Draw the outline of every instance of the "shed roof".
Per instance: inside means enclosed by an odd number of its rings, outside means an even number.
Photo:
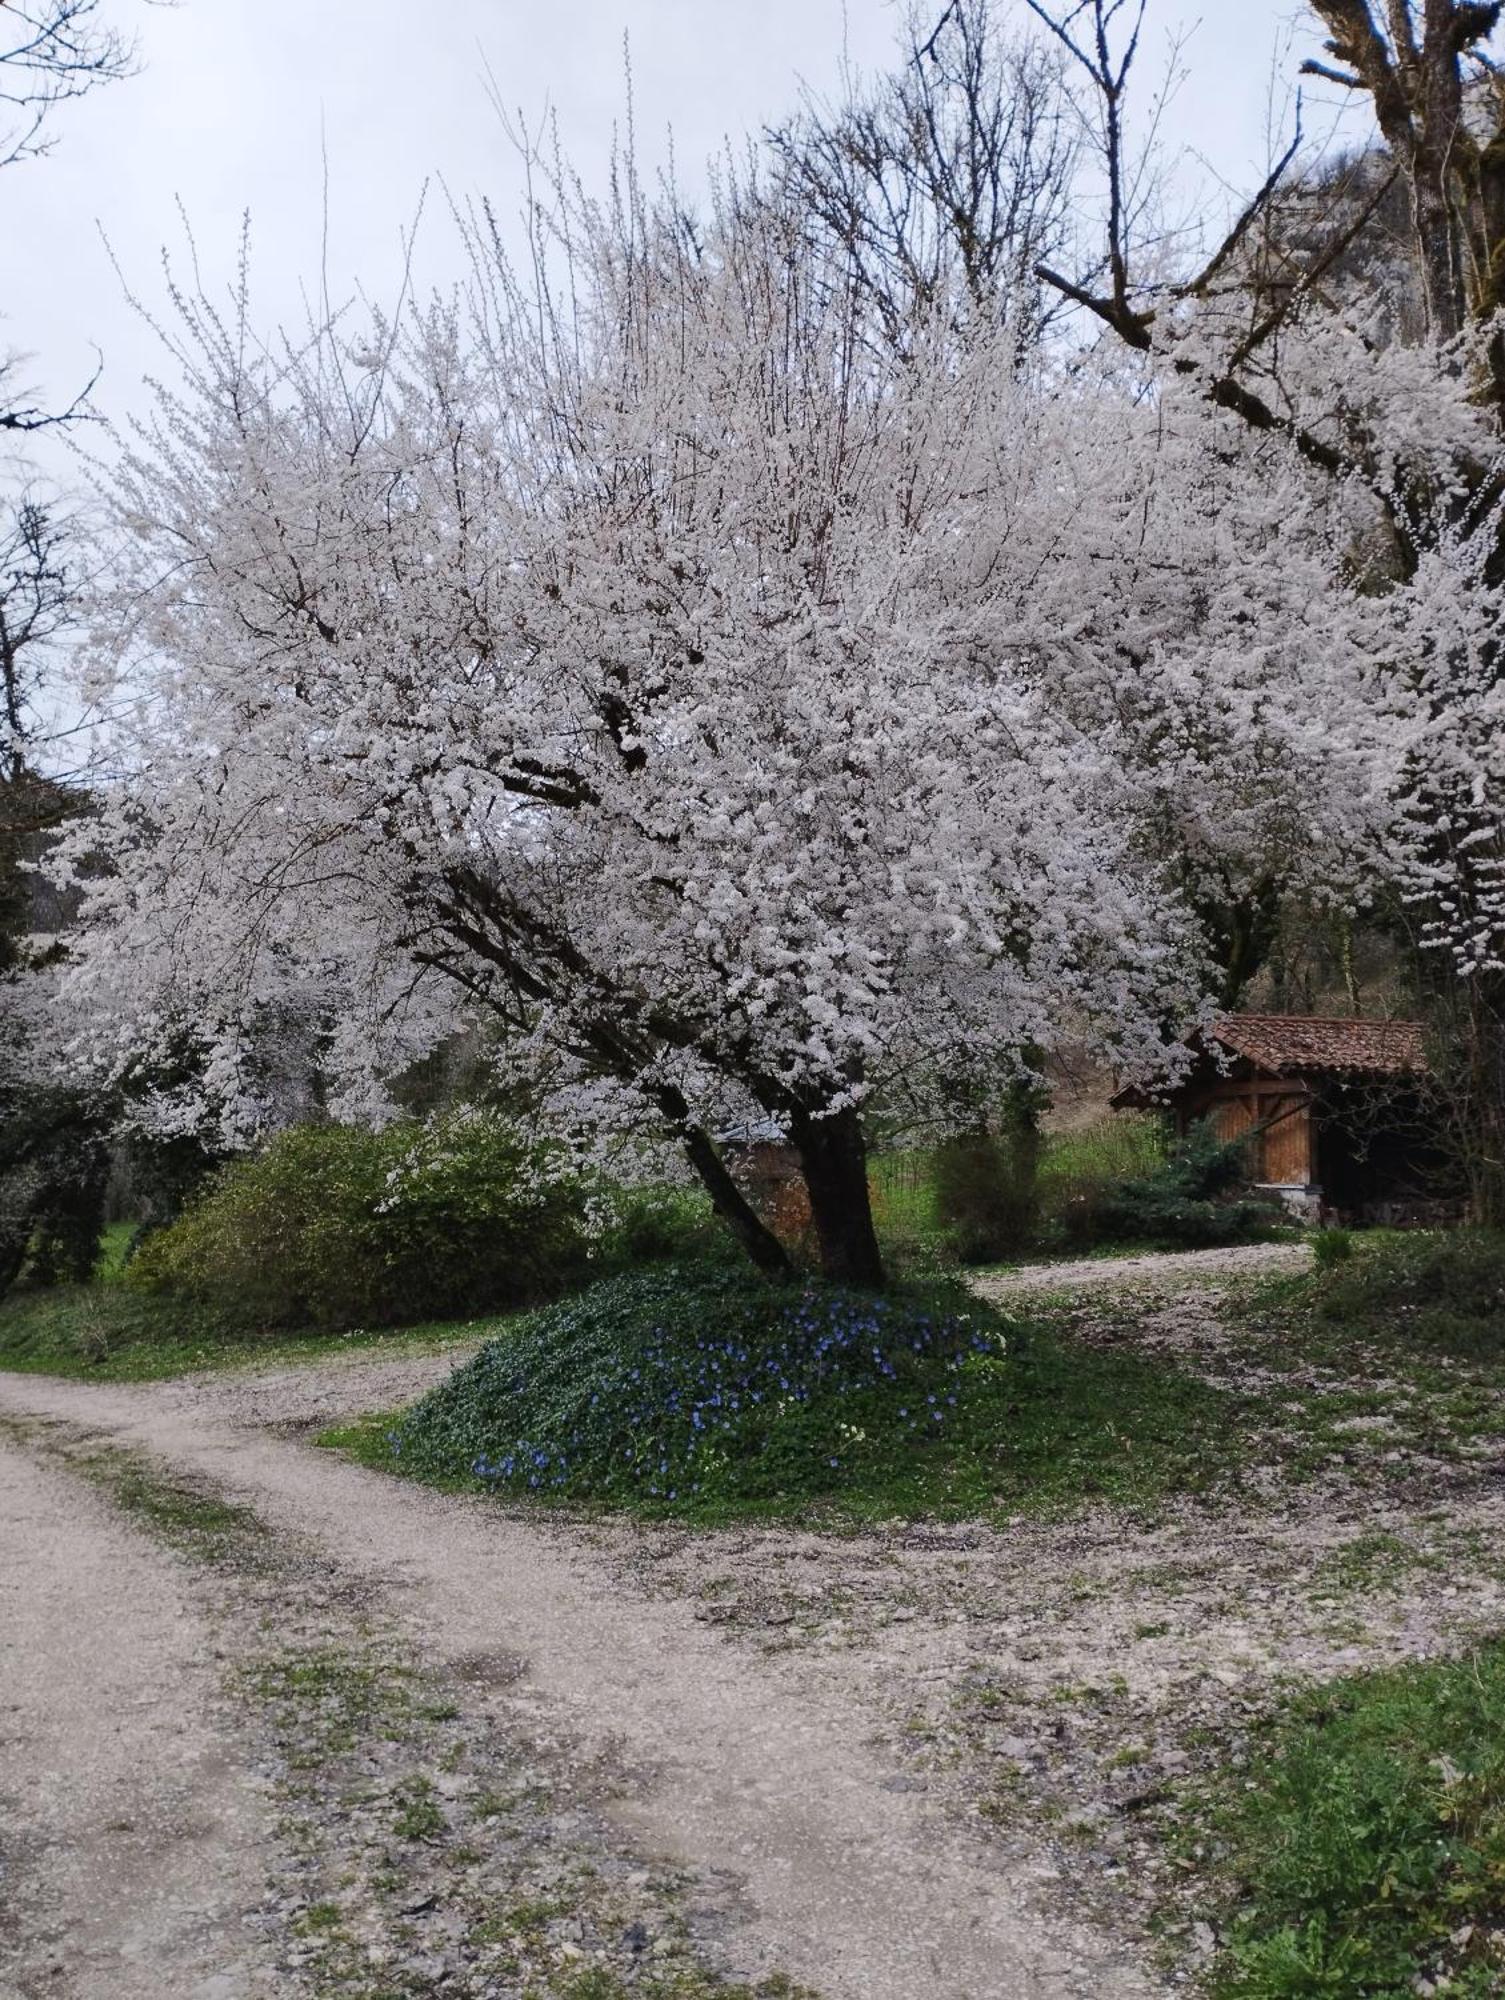
[[[1221,1016],[1204,1036],[1263,1070],[1278,1073],[1337,1072],[1376,1077],[1393,1077],[1427,1070],[1423,1027],[1419,1022],[1400,1020],[1369,1020],[1344,1017],[1253,1015]]]
[[[1428,1069],[1423,1025],[1414,1021],[1305,1016],[1237,1014],[1223,1016],[1187,1039],[1205,1051],[1212,1045],[1269,1075],[1329,1075],[1380,1081],[1424,1072]],[[1177,1097],[1176,1089],[1130,1086],[1119,1091],[1111,1101],[1116,1108],[1145,1107]]]

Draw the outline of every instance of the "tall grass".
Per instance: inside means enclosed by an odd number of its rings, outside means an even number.
[[[1163,1122],[1149,1113],[1129,1113],[1107,1117],[1078,1131],[1046,1133],[1040,1150],[1039,1177],[1042,1246],[1049,1247],[1064,1240],[1070,1215],[1088,1208],[1109,1189],[1149,1173],[1167,1159],[1169,1143]],[[941,1253],[944,1236],[935,1209],[935,1148],[912,1147],[876,1153],[871,1160],[870,1177],[875,1218],[881,1237],[900,1257]]]

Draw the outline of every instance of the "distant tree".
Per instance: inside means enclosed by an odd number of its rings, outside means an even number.
[[[0,506],[0,1293],[27,1263],[41,1281],[89,1274],[102,1223],[109,1115],[106,1098],[60,1058],[43,1013],[55,944],[37,937],[57,925],[41,922],[38,901],[47,891],[33,870],[48,840],[88,802],[80,789],[53,767],[47,680],[63,637],[75,617],[79,548],[74,524],[35,495],[25,461],[16,455],[3,469],[9,490]],[[109,24],[99,0],[0,0],[0,167],[15,166],[44,154],[54,141],[48,123],[59,106],[131,71],[131,43]],[[16,359],[0,359],[0,437],[17,453],[28,435],[82,418],[92,381],[58,411],[30,399]]]
[[[1505,82],[1487,47],[1505,9],[1455,0],[1392,0],[1382,12],[1368,0],[1311,0],[1328,42],[1304,69],[1370,102],[1389,166],[1335,201],[1325,229],[1309,223],[1299,244],[1282,244],[1281,214],[1294,144],[1202,268],[1173,276],[1141,268],[1126,217],[1127,98],[1145,0],[1085,0],[1069,7],[1028,0],[1093,92],[1108,192],[1105,245],[1094,269],[1077,277],[1041,267],[1041,279],[1108,328],[1154,379],[1230,415],[1243,432],[1233,449],[1259,480],[1280,453],[1301,477],[1330,550],[1329,586],[1313,606],[1312,654],[1368,625],[1377,671],[1370,703],[1390,742],[1385,804],[1367,860],[1368,892],[1395,895],[1419,944],[1421,984],[1446,977],[1461,985],[1462,1002],[1445,1010],[1461,1034],[1476,1132],[1469,1153],[1479,1217],[1505,1222],[1505,330]],[[1404,194],[1407,244],[1421,309],[1407,315],[1381,262],[1366,296],[1355,248],[1397,184]],[[1335,745],[1352,739],[1353,717],[1330,705],[1324,722]]]
[[[830,104],[808,93],[798,114],[766,135],[790,197],[818,229],[841,246],[851,271],[872,297],[892,338],[912,323],[914,309],[980,311],[1007,319],[1021,354],[1034,351],[1052,300],[1036,275],[1037,265],[1057,259],[1070,237],[1080,124],[1056,55],[1036,40],[1011,36],[1000,27],[992,0],[954,0],[937,21],[913,3],[905,13],[899,64],[871,82],[852,81],[845,96]]]

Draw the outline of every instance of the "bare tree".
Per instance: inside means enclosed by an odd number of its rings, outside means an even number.
[[[1485,46],[1505,11],[1505,0],[1480,5],[1458,0],[1386,0],[1383,25],[1371,0],[1308,0],[1329,34],[1325,52],[1335,60],[1309,59],[1302,70],[1369,98],[1389,159],[1389,173],[1371,177],[1363,199],[1334,200],[1329,229],[1286,269],[1293,280],[1262,295],[1246,336],[1208,380],[1209,394],[1259,429],[1290,431],[1310,458],[1334,472],[1353,469],[1340,451],[1301,432],[1248,379],[1248,367],[1345,260],[1397,185],[1406,191],[1412,255],[1421,278],[1427,334],[1445,342],[1471,321],[1485,321],[1505,303],[1505,78]],[[1301,147],[1300,130],[1204,268],[1168,286],[1140,285],[1134,266],[1125,111],[1146,0],[1025,0],[1030,9],[1076,64],[1098,104],[1098,129],[1110,188],[1105,260],[1109,286],[1042,267],[1041,280],[1100,318],[1138,350],[1151,351],[1167,304],[1207,295],[1232,272],[1274,210]],[[1505,338],[1493,348],[1494,395],[1505,415]],[[1360,177],[1350,174],[1346,193],[1355,195]]]
[[[134,44],[100,17],[101,0],[0,0],[0,168],[38,157],[54,143],[46,128],[51,114],[61,104],[131,73],[135,61]],[[68,423],[82,415],[98,371],[60,412],[25,400],[25,391],[18,389],[14,360],[0,360],[0,433],[28,433]]]
[[[52,142],[44,130],[56,106],[129,73],[135,60],[132,43],[100,18],[100,0],[0,0],[0,115],[6,122],[0,130],[0,167],[47,152]]]
[[[65,556],[67,531],[44,506],[25,496],[0,534],[0,782],[17,782],[26,767],[33,728],[31,697],[41,656],[70,620],[74,585]]]
[[[953,0],[937,22],[912,5],[906,17],[903,61],[892,73],[830,105],[807,95],[797,117],[767,135],[791,192],[817,225],[842,245],[892,334],[907,320],[916,302],[925,310],[959,303],[1012,316],[1025,346],[1037,336],[1047,307],[1035,267],[1058,257],[1069,238],[1072,193],[1080,146],[1078,117],[1064,84],[1064,63],[1041,42],[1008,37],[999,29],[990,0]]]
[[[1471,315],[1485,316],[1505,301],[1505,83],[1485,47],[1503,12],[1501,4],[1467,4],[1467,0],[1388,0],[1382,26],[1369,0],[1312,0],[1313,10],[1329,31],[1326,51],[1335,61],[1308,60],[1303,70],[1368,97],[1382,136],[1408,191],[1415,254],[1424,285],[1429,331],[1439,339],[1452,338]]]

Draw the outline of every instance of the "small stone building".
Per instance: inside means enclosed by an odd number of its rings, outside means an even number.
[[[1224,1140],[1246,1140],[1251,1183],[1313,1220],[1403,1221],[1436,1206],[1440,1161],[1425,1084],[1428,1069],[1422,1026],[1414,1021],[1230,1014],[1189,1039],[1196,1061],[1183,1083],[1162,1092],[1129,1088],[1113,1098],[1114,1107],[1168,1110],[1180,1135],[1202,1119]]]

